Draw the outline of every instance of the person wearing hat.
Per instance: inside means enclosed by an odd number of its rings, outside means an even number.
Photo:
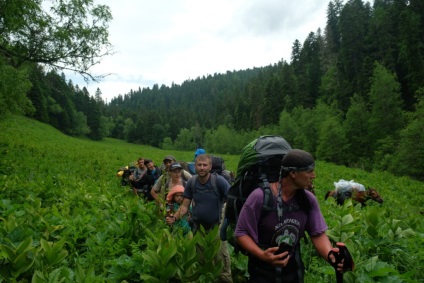
[[[174,162],[173,164],[172,162],[169,168],[170,175],[170,179],[166,185],[166,189],[165,192],[170,192],[175,186],[180,185],[184,186],[188,183],[182,178],[182,174],[181,176],[183,169],[179,162]]]
[[[176,162],[176,160],[174,156],[172,155],[168,155],[166,156],[165,156],[163,160],[162,169],[167,170],[169,166],[171,163]]]
[[[300,252],[300,240],[305,236],[305,230],[309,235],[311,240],[319,255],[328,261],[335,262],[335,258],[330,252],[333,247],[325,232],[328,228],[320,209],[317,199],[307,188],[311,187],[316,176],[314,169],[315,161],[311,154],[303,150],[293,149],[286,154],[282,160],[281,175],[281,182],[269,183],[273,194],[275,210],[267,212],[262,211],[264,195],[261,188],[255,189],[248,197],[240,213],[236,227],[235,236],[238,244],[248,252],[248,270],[250,277],[250,282],[303,282],[304,268]],[[343,265],[338,265],[340,272]]]
[[[177,184],[177,178],[186,181],[190,179],[192,175],[186,171],[182,169],[181,165],[175,161],[175,158],[171,155],[169,155],[164,158],[163,163],[165,167],[163,174],[159,178],[158,180],[152,188],[150,192],[151,195],[158,205],[161,210],[164,204],[166,195],[172,187],[169,187],[169,184]],[[171,171],[178,169],[178,173],[171,174]],[[174,180],[175,181],[171,182],[173,174],[174,176]],[[178,184],[182,184],[182,181],[178,183]],[[172,170],[171,169],[172,166]]]
[[[183,201],[184,186],[180,185],[175,185],[170,191],[166,197],[167,203],[167,215],[165,216],[172,217],[174,213],[178,211],[179,208]],[[183,230],[183,234],[186,235],[191,229],[191,228],[187,220],[187,215],[184,216],[184,217],[179,220],[175,222],[174,221],[173,227],[177,227],[182,229]]]

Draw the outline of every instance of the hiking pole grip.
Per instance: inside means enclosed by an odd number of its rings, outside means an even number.
[[[343,283],[343,273],[338,271],[337,268],[338,268],[338,264],[342,262],[342,259],[339,248],[336,248],[334,247],[329,251],[328,256],[328,260],[329,262],[333,267],[335,271],[336,277],[336,282],[339,283]],[[333,255],[335,259],[335,261],[330,260],[330,255]]]
[[[354,269],[354,264],[353,259],[350,253],[345,244],[341,242],[337,242],[336,245],[338,247],[340,255],[341,260],[343,260],[343,271],[353,271]]]
[[[337,283],[342,283],[343,281],[343,272],[348,271],[353,271],[354,267],[354,264],[353,259],[350,253],[345,244],[341,242],[337,242],[336,247],[331,249],[329,253],[328,252],[328,259],[331,265],[334,267],[336,274]],[[339,263],[343,263],[342,271],[340,272],[337,270]],[[335,260],[334,262],[330,260],[329,256],[332,254],[334,256]]]

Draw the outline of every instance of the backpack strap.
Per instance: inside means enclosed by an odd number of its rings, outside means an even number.
[[[220,196],[217,185],[217,173],[211,173],[210,176],[211,185],[214,191],[214,192],[218,197],[219,200]]]
[[[187,183],[188,187],[189,186],[191,193],[191,194],[194,198],[195,188],[195,184],[197,179],[197,175],[194,175]]]
[[[280,170],[279,178],[278,182],[278,186],[277,205],[277,211],[278,215],[279,223],[283,224],[283,216],[284,208],[283,204],[285,205],[282,198],[282,170]],[[286,206],[287,208],[287,205]]]
[[[217,185],[217,177],[216,173],[210,173],[210,181],[214,192],[218,197],[219,198],[220,196]],[[189,185],[190,185],[191,194],[194,196],[195,190],[195,184],[197,180],[198,175],[194,175],[187,183]],[[192,180],[194,181],[191,181]]]
[[[270,187],[270,185],[265,175],[264,174],[262,179],[263,181],[261,187],[262,187],[264,196],[263,201],[263,205],[262,207],[263,211],[272,211],[274,207],[273,204],[273,198],[272,191]]]
[[[218,215],[219,223],[223,222],[222,221],[222,216],[223,218],[222,211],[223,207],[224,207],[225,200],[224,198],[222,202],[221,199],[220,194],[218,189],[217,182],[218,174],[216,173],[211,173],[211,177],[210,175],[211,181],[211,186],[212,186],[215,193],[218,198]]]

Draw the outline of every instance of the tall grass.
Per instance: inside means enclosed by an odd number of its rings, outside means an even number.
[[[122,187],[116,173],[120,167],[130,164],[140,156],[153,159],[158,166],[165,155],[172,154],[179,160],[192,161],[194,152],[162,150],[154,147],[131,144],[116,139],[107,139],[98,142],[66,136],[52,127],[24,117],[14,116],[0,122],[0,279],[6,282],[23,282],[31,279],[35,282],[47,282],[56,277],[69,282],[120,282],[124,279],[135,283],[142,279],[163,278],[169,273],[182,280],[178,267],[183,259],[192,258],[190,241],[164,242],[168,234],[166,226],[155,211],[153,202],[146,204],[126,187]],[[421,248],[424,243],[423,207],[424,201],[424,183],[402,177],[395,177],[385,172],[367,172],[317,161],[317,178],[315,182],[317,197],[330,228],[329,234],[332,241],[343,240],[353,252],[357,265],[357,271],[345,275],[345,282],[423,282],[424,253]],[[332,199],[324,201],[324,195],[338,179],[354,180],[367,186],[376,188],[384,198],[383,206],[369,201],[367,207],[361,208],[348,202],[343,206],[337,206]],[[307,269],[306,282],[334,281],[334,273],[331,267],[316,256],[309,243],[304,245],[302,250]],[[185,267],[198,282],[205,282],[217,271],[196,269],[188,260]],[[233,256],[233,272],[240,282],[245,272],[245,258]],[[171,269],[161,273],[155,268],[153,254],[162,254],[162,261]],[[220,155],[225,159],[227,168],[235,172],[239,155]],[[178,245],[178,254],[167,254],[159,248],[161,244]],[[183,250],[187,253],[178,255]]]

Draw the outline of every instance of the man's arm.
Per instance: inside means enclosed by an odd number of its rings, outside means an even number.
[[[177,220],[182,218],[182,217],[188,213],[190,204],[191,204],[191,199],[185,198],[184,198],[182,203],[180,207],[176,213],[175,212],[174,216]]]
[[[324,231],[323,233],[316,235],[311,236],[311,240],[313,244],[319,255],[327,261],[328,261],[328,254],[332,247],[331,243],[327,235],[326,235]]]
[[[160,201],[158,199],[158,195],[154,189],[153,187],[150,192],[151,195],[153,199],[157,202]]]
[[[150,192],[151,194],[151,195],[158,205],[160,202],[158,192],[160,191],[160,187],[162,182],[163,175],[161,175],[152,188]]]

